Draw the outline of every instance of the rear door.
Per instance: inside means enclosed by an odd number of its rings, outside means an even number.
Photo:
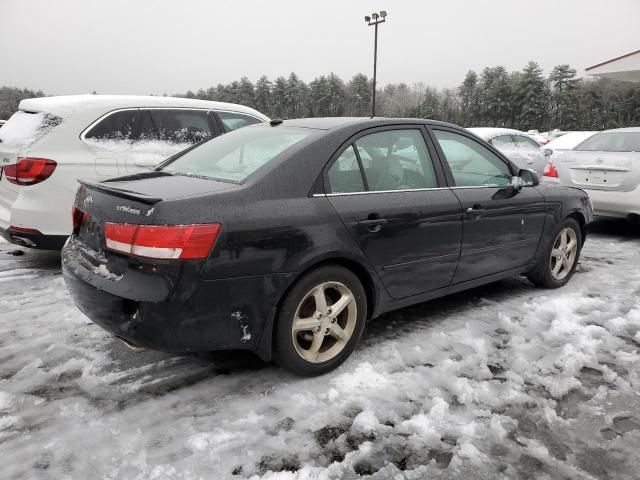
[[[536,251],[543,230],[546,206],[543,196],[533,187],[523,187],[519,192],[510,186],[512,175],[518,172],[497,154],[465,133],[443,127],[434,127],[432,131],[450,184],[461,204],[463,215],[463,235],[461,255],[453,282],[458,283],[513,269],[530,263]]]
[[[521,167],[534,170],[538,176],[542,177],[544,172],[544,168],[546,161],[544,154],[540,146],[533,140],[523,135],[514,135],[520,154],[524,160],[524,166]]]
[[[426,131],[422,126],[396,126],[366,131],[355,137],[339,151],[327,168],[325,178],[327,196],[343,222],[372,264],[391,297],[402,298],[448,286],[452,280],[459,256],[462,233],[460,203],[450,189],[446,187],[444,174],[438,162],[432,162],[436,152],[425,139]]]

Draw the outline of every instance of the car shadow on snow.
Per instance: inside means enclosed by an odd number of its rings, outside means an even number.
[[[588,226],[588,234],[594,234],[613,237],[623,241],[629,240],[640,239],[640,222],[635,222],[621,219],[598,218]]]

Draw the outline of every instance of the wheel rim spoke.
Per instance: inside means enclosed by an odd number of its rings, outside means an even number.
[[[334,304],[330,306],[331,316],[336,317],[355,299],[351,293],[352,292],[344,292],[340,298]]]
[[[337,340],[343,342],[347,341],[347,335],[344,329],[341,327],[336,323],[334,323],[331,327],[330,334]]]
[[[311,344],[308,350],[306,350],[306,355],[308,360],[314,362],[317,360],[320,349],[324,340],[324,335],[321,331],[320,333],[314,333],[313,339]]]
[[[314,289],[313,294],[315,301],[316,306],[316,310],[324,315],[326,314],[327,310],[327,305],[325,292],[324,285],[320,285]]]
[[[294,320],[293,325],[293,331],[297,333],[301,331],[312,330],[320,326],[321,322],[317,317],[301,318],[298,317]]]

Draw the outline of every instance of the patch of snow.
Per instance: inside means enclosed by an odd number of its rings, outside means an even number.
[[[46,134],[47,132],[60,123],[61,119],[46,113],[29,113],[22,111],[18,111],[12,115],[5,125],[0,130],[0,148],[10,148],[18,151],[27,147]]]

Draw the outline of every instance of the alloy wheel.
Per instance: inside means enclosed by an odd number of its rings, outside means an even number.
[[[556,238],[552,248],[550,260],[551,275],[555,281],[562,281],[571,272],[577,257],[578,242],[576,233],[574,229],[567,227],[562,229]]]
[[[340,282],[324,282],[311,289],[303,298],[296,311],[292,324],[292,338],[295,349],[299,356],[310,363],[321,363],[332,359],[342,351],[352,337],[357,321],[357,306],[355,298],[350,289]]]

